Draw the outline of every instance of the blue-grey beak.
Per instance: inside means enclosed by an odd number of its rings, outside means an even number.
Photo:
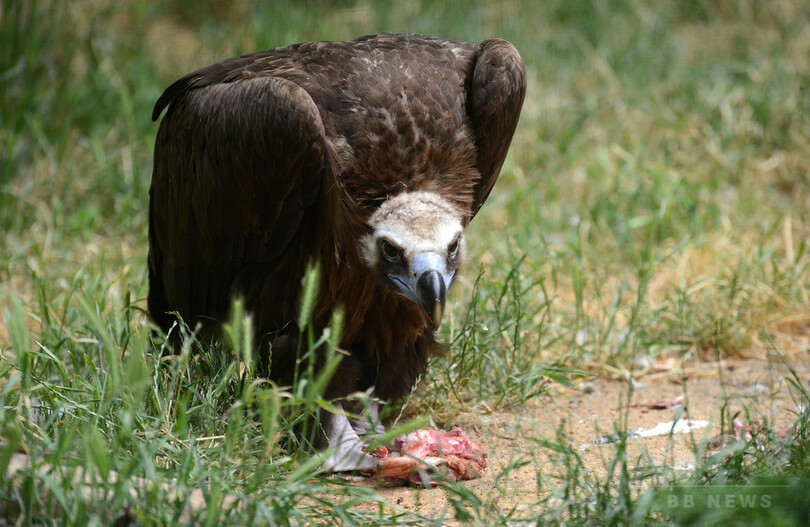
[[[422,307],[435,328],[439,328],[444,310],[447,290],[453,281],[453,272],[448,273],[444,259],[436,253],[430,252],[418,253],[410,263],[410,269],[406,276],[390,273],[389,278],[397,285],[402,293]]]

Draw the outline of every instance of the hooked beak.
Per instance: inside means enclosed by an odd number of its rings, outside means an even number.
[[[418,304],[425,312],[432,323],[434,328],[438,328],[442,320],[445,304],[447,288],[451,285],[454,272],[448,273],[444,259],[436,253],[428,252],[417,254],[412,260],[409,271],[406,276],[395,274],[388,275],[392,282],[396,284],[403,294]]]
[[[442,320],[445,303],[446,287],[443,278],[437,270],[433,269],[428,269],[419,275],[416,286],[416,296],[420,305],[432,321],[434,328],[438,328]]]

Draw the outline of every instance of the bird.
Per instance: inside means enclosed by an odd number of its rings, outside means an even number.
[[[373,34],[346,41],[306,42],[231,58],[187,74],[169,86],[155,104],[151,120],[161,119],[155,142],[153,174],[149,191],[148,310],[154,323],[168,334],[179,317],[190,327],[217,337],[236,299],[241,300],[255,327],[257,353],[269,379],[290,384],[301,333],[298,316],[302,300],[302,283],[308,266],[319,265],[321,282],[313,307],[312,326],[324,328],[337,308],[345,313],[339,347],[346,353],[324,393],[339,409],[323,417],[323,448],[331,447],[323,466],[332,471],[369,470],[374,463],[361,437],[378,418],[379,408],[374,404],[363,417],[345,412],[341,401],[354,392],[366,391],[382,402],[398,401],[411,392],[437,346],[437,333],[446,305],[446,293],[459,275],[466,257],[465,230],[493,189],[514,135],[525,96],[527,76],[521,56],[512,44],[499,38],[472,43],[412,34]]]

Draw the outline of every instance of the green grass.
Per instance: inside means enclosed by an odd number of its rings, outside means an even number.
[[[508,494],[509,473],[530,465],[538,474],[536,498],[528,513],[502,510],[461,484],[443,483],[448,505],[443,517],[429,519],[401,508],[394,516],[379,493],[346,480],[324,479],[301,452],[300,415],[323,407],[314,373],[294,387],[279,387],[253,378],[244,354],[245,321],[234,320],[230,345],[212,346],[189,337],[185,347],[168,356],[145,322],[147,197],[156,125],[149,120],[153,103],[169,83],[188,71],[228,56],[306,40],[344,39],[380,31],[409,31],[477,41],[497,35],[514,43],[526,62],[531,82],[519,129],[498,186],[469,230],[469,267],[453,291],[442,335],[451,351],[434,362],[403,414],[431,416],[441,426],[485,408],[509,412],[532,402],[552,383],[567,382],[581,370],[630,369],[638,356],[701,358],[782,352],[789,358],[802,353],[810,317],[810,93],[810,10],[804,2],[598,0],[438,2],[170,2],[6,2],[0,5],[0,307],[0,474],[19,452],[29,461],[11,478],[0,478],[0,522],[106,524],[124,515],[144,524],[249,523],[438,524],[455,518],[488,526],[513,522],[630,523],[648,521],[703,521],[666,506],[666,497],[702,485],[754,485],[772,481],[807,482],[806,439],[784,445],[769,437],[764,451],[732,451],[721,463],[702,460],[690,476],[676,476],[645,458],[631,459],[621,441],[613,451],[606,478],[589,473],[562,428],[557,439],[527,436],[537,456],[519,457],[497,477],[496,491]],[[795,416],[801,439],[807,437],[807,410]],[[807,391],[796,375],[794,396],[807,407]],[[369,499],[382,505],[359,510],[352,505]]]

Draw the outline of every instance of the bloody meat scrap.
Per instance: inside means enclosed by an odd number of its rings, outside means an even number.
[[[453,481],[472,479],[478,477],[487,466],[487,454],[476,444],[467,438],[460,429],[456,428],[447,433],[431,429],[419,429],[394,441],[392,448],[379,447],[372,453],[378,456],[377,476],[399,485],[428,483],[436,485],[430,476],[434,468]],[[426,482],[423,477],[429,478]]]

